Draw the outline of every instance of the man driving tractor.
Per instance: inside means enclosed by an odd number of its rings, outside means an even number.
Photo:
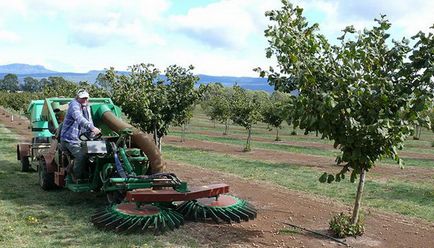
[[[86,154],[81,145],[79,137],[82,133],[91,132],[95,135],[99,134],[101,130],[94,126],[91,116],[89,105],[89,93],[84,89],[79,89],[75,98],[69,104],[67,112],[61,129],[60,140],[62,149],[70,152],[74,159],[73,165],[68,165],[68,173],[72,173],[73,179],[83,179],[86,175],[83,167],[86,163]]]

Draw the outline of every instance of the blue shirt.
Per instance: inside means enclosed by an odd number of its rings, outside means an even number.
[[[61,130],[60,140],[62,140],[71,143],[80,143],[79,136],[83,131],[91,131],[94,127],[90,114],[89,116],[89,120],[84,117],[83,111],[87,111],[88,114],[89,110],[87,106],[83,106],[75,99],[69,103],[67,112]]]

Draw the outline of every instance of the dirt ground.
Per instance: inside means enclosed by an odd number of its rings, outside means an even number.
[[[219,225],[208,223],[187,223],[176,232],[198,239],[202,247],[345,247],[345,245],[336,242],[305,231],[282,232],[287,227],[283,222],[293,224],[328,235],[328,222],[333,214],[347,211],[351,207],[342,205],[331,199],[315,197],[286,189],[274,185],[248,181],[232,175],[206,170],[179,163],[175,161],[166,161],[168,165],[168,170],[175,173],[191,185],[200,185],[223,182],[230,185],[232,194],[247,200],[256,206],[258,210],[258,216],[255,220],[239,224],[225,225]],[[399,215],[385,213],[372,209],[364,209],[367,213],[365,221],[366,234],[357,238],[349,238],[340,240],[352,247],[434,247],[434,224],[424,221]],[[269,159],[274,161],[282,159],[289,163],[296,159],[295,164],[305,165],[312,164],[319,167],[328,166],[334,162],[330,160],[326,160],[322,157],[308,155],[294,159],[294,154],[278,156],[271,151],[259,150],[255,151],[244,155]],[[30,139],[31,135],[27,120],[16,118],[11,123],[11,116],[0,109],[0,123],[17,133],[25,140]],[[206,144],[195,141],[182,142],[182,146],[194,147],[232,154],[242,155],[240,147],[238,151],[231,146],[221,145],[228,148],[222,151],[218,143]],[[181,144],[174,138],[168,138],[164,142]]]

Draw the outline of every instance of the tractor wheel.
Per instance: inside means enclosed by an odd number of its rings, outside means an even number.
[[[27,172],[31,171],[31,165],[30,167],[29,157],[25,156],[20,159],[21,163],[21,171],[23,172]]]
[[[38,171],[39,177],[39,181],[40,187],[44,190],[48,190],[56,188],[56,186],[54,182],[54,173],[48,173],[47,171],[47,167],[44,158],[40,158],[39,162]]]

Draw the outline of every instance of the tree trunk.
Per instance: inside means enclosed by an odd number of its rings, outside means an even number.
[[[420,139],[421,133],[421,126],[416,125],[415,130],[415,136],[414,134],[413,139],[418,140]]]
[[[213,128],[216,128],[216,120],[213,120]]]
[[[223,135],[227,135],[228,133],[228,128],[229,124],[227,119],[225,122],[225,129]]]
[[[186,124],[182,124],[182,126],[180,127],[182,127],[181,142],[185,142],[185,138],[186,128]]]
[[[357,224],[359,219],[359,211],[360,209],[362,196],[365,182],[365,175],[366,171],[362,168],[359,180],[356,197],[355,204],[353,211],[352,220],[352,224]]]
[[[162,137],[158,137],[157,146],[161,154],[162,148]]]
[[[154,129],[153,136],[155,145],[158,146],[158,136],[156,124],[154,122]]]
[[[154,122],[154,140],[155,144],[158,148],[161,153],[161,147],[162,137],[159,137],[158,134],[157,126]]]
[[[279,128],[276,128],[276,136],[275,141],[280,141],[279,134]]]
[[[250,143],[251,137],[251,128],[249,128],[248,131],[248,135],[245,149],[243,150],[246,152],[251,151],[251,147]]]

